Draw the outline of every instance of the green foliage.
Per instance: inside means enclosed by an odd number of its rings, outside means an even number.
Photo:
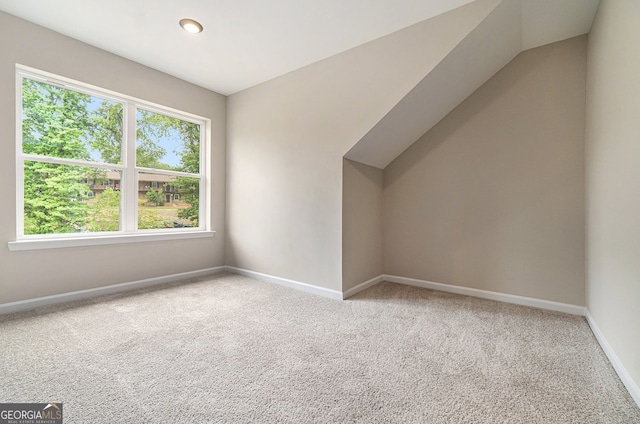
[[[174,119],[171,122],[172,127],[179,134],[182,145],[182,149],[177,152],[181,158],[179,170],[191,173],[199,173],[200,169],[200,126],[190,122]]]
[[[119,221],[120,209],[120,191],[115,190],[108,188],[98,196],[95,202],[89,206],[88,217],[85,227],[88,231],[94,232],[117,231],[120,229]]]
[[[85,95],[34,81],[25,79],[23,86],[22,148],[24,153],[62,158],[89,159],[83,140],[85,135],[88,118],[86,107],[89,97]],[[85,220],[86,205],[81,202],[83,194],[88,191],[88,186],[82,182],[84,168],[58,164],[24,161],[24,212],[25,234],[40,234],[63,233],[80,231]]]
[[[138,204],[138,229],[154,229],[169,228],[172,226],[171,223],[161,216],[157,214],[151,209],[144,207],[145,200],[139,199]]]
[[[106,184],[108,181],[108,173],[106,170],[99,168],[87,168],[87,169],[83,177],[88,180],[93,180],[95,184]]]
[[[137,162],[138,166],[142,166],[159,169],[172,169],[185,172],[194,173],[199,173],[200,133],[200,126],[191,122],[144,110],[139,110],[137,124],[138,148],[137,152],[138,158]],[[167,152],[163,149],[158,149],[154,142],[161,138],[173,140],[177,147],[173,151],[180,159],[180,165],[176,167],[162,168],[166,164],[161,164],[161,167],[151,165],[150,158],[159,161]],[[140,156],[139,147],[144,146],[144,152]]]
[[[90,144],[92,148],[100,153],[102,162],[116,164],[122,164],[121,156],[123,133],[123,106],[118,103],[114,103],[106,101],[102,101],[100,106],[93,114],[89,122],[88,132],[91,137]]]
[[[174,184],[179,188],[178,192],[182,196],[182,200],[190,206],[182,208],[178,211],[178,217],[190,221],[191,225],[198,226],[199,218],[199,180],[194,178],[182,177],[178,177]]]
[[[124,108],[121,104],[104,100],[98,104],[99,99],[63,88],[24,78],[23,82],[22,147],[24,153],[42,156],[90,161],[98,154],[103,163],[123,164],[122,151],[124,123]],[[93,180],[97,185],[107,181],[107,172],[103,169],[24,160],[24,212],[25,234],[49,234],[85,231],[117,231],[120,227],[120,192],[108,188],[95,199],[87,202],[85,195],[90,190],[86,180]],[[138,110],[136,126],[136,165],[142,167],[200,173],[200,125],[145,110]],[[182,200],[188,206],[177,211],[177,216],[197,226],[199,218],[199,178],[178,177],[175,183]],[[172,223],[141,206],[138,211],[140,229],[168,227]],[[175,167],[162,162],[167,152],[161,142],[172,138],[175,146],[173,153],[179,157],[179,164]],[[164,205],[164,192],[152,189],[146,196],[147,201],[159,206]]]
[[[156,113],[140,110],[138,114],[138,122],[140,130],[138,136],[149,140],[163,138],[174,139],[176,146],[174,152],[180,159],[180,164],[172,169],[179,171],[191,173],[200,173],[200,125],[179,119]],[[178,210],[178,218],[189,220],[191,225],[198,226],[199,218],[199,179],[184,177],[179,177],[174,184],[179,187],[179,193],[182,197],[182,201],[189,206]],[[166,169],[151,163],[145,155],[143,160],[147,161],[148,165],[142,165],[138,158],[138,166],[147,166],[158,169]],[[167,153],[163,152],[160,157]]]
[[[162,159],[166,153],[165,149],[156,142],[165,135],[162,129],[155,124],[156,116],[164,116],[155,113],[143,110],[138,110],[137,114],[136,129],[136,166],[159,169],[170,169],[169,166],[161,162]]]
[[[25,79],[23,85],[22,149],[24,153],[62,158],[68,158],[88,160],[89,156],[84,141],[89,121],[87,107],[90,97],[86,95],[50,85],[31,80]]]
[[[200,126],[190,122],[157,114],[154,114],[148,118],[153,122],[159,133],[166,137],[174,136],[177,140],[177,147],[174,152],[180,157],[180,165],[174,169],[184,172],[195,173],[200,173]],[[182,201],[190,206],[182,208],[178,211],[178,217],[184,219],[189,220],[191,225],[198,226],[199,218],[199,179],[184,177],[178,177],[174,184],[179,188],[179,193],[182,197]]]
[[[148,190],[150,191],[146,192],[145,197],[146,198],[148,203],[152,203],[156,205],[157,206],[163,206],[164,204],[164,195],[162,191],[160,190]]]
[[[200,126],[189,122],[179,120],[175,120],[174,127],[181,136],[183,147],[181,153],[181,170],[185,172],[198,173],[200,166]],[[199,226],[199,180],[193,178],[179,177],[176,184],[180,187],[180,193],[189,206],[180,210],[177,215],[181,218],[189,220],[193,226]]]
[[[88,191],[87,184],[81,183],[83,175],[82,168],[65,165],[26,161],[24,167],[25,176],[24,193],[24,212],[25,234],[54,234],[76,232],[81,230],[85,220],[87,205],[81,201],[84,193]]]

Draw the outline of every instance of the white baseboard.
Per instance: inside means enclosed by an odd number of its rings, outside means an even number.
[[[89,289],[36,298],[27,300],[0,304],[0,315],[22,311],[48,305],[56,304],[85,299],[102,295],[109,294],[152,286],[186,279],[196,277],[214,274],[225,271],[225,266],[211,268],[158,277]]]
[[[284,286],[333,299],[342,300],[344,295],[341,291],[333,290],[313,285],[292,280],[252,271],[230,266],[225,266],[226,271],[254,278],[259,280]]]
[[[585,315],[591,329],[610,362],[623,383],[638,406],[640,407],[640,388],[633,380],[610,345],[609,344],[590,313],[587,309]]]
[[[430,289],[492,300],[555,311],[584,316],[585,314],[585,308],[581,306],[514,295],[465,287],[439,283],[416,279],[389,275],[384,275],[384,281],[392,282]]]
[[[346,299],[358,293],[383,281],[387,281],[430,289],[489,299],[579,315],[585,315],[585,308],[580,306],[500,293],[409,278],[389,275],[382,275],[371,279],[343,292],[288,279],[230,266],[217,267],[164,276],[84,290],[8,303],[0,304],[0,314],[6,314],[48,305],[84,299],[101,295],[136,289],[196,277],[218,273],[226,271],[254,278],[263,281],[273,283],[338,300]]]
[[[202,276],[214,274],[226,271],[254,278],[259,280],[292,288],[333,299],[340,300],[346,299],[383,281],[391,282],[435,290],[482,298],[538,308],[585,316],[597,340],[623,383],[636,403],[640,406],[640,389],[630,376],[609,344],[593,318],[587,309],[581,306],[501,293],[445,284],[410,278],[388,275],[380,275],[343,292],[324,288],[296,281],[230,266],[221,266],[211,268],[136,281],[77,291],[21,301],[0,304],[0,315],[7,314],[49,305],[67,302],[167,283]]]
[[[343,299],[347,299],[352,296],[383,281],[384,281],[384,275],[380,275],[362,283],[354,287],[343,292]]]

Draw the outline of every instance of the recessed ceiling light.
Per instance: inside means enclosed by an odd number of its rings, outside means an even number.
[[[192,19],[190,19],[184,18],[186,19],[181,19],[179,22],[180,25],[185,31],[196,34],[202,32],[203,30],[203,26],[198,22]]]

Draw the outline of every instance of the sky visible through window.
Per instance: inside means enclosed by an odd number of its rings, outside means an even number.
[[[177,168],[180,164],[180,160],[181,144],[179,140],[180,135],[175,129],[169,128],[166,136],[160,136],[155,138],[155,143],[164,150],[164,154],[161,159],[161,162],[172,168]],[[95,111],[99,109],[105,102],[111,105],[115,105],[116,103],[94,96],[90,96],[90,100],[87,104],[87,109],[91,116],[95,116],[96,115]],[[87,148],[92,161],[102,162],[103,160],[99,151],[90,147],[90,143],[87,143]],[[138,119],[142,118],[140,110],[137,114]]]
[[[62,83],[23,78],[22,86],[21,135],[22,175],[18,177],[23,180],[22,202],[23,207],[22,224],[24,235],[100,232],[196,227],[200,227],[201,165],[200,149],[202,123],[179,117],[159,106],[146,108],[137,102],[101,94],[91,95],[82,90],[69,89]],[[120,184],[123,170],[137,171],[139,182]],[[138,202],[121,203],[120,193],[137,192]],[[122,216],[137,214],[137,225],[129,223]],[[124,162],[123,154],[127,151],[135,151],[135,157]],[[135,108],[136,115],[127,114],[127,107]],[[91,166],[91,162],[102,163],[107,165]],[[171,171],[178,171],[189,175],[177,175]]]

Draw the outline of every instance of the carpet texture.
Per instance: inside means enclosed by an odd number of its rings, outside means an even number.
[[[640,411],[622,385],[582,317],[388,283],[379,284],[346,301],[336,301],[236,275],[222,274],[144,290],[107,296],[0,317],[0,402],[64,402],[65,423],[542,423],[640,423]]]

